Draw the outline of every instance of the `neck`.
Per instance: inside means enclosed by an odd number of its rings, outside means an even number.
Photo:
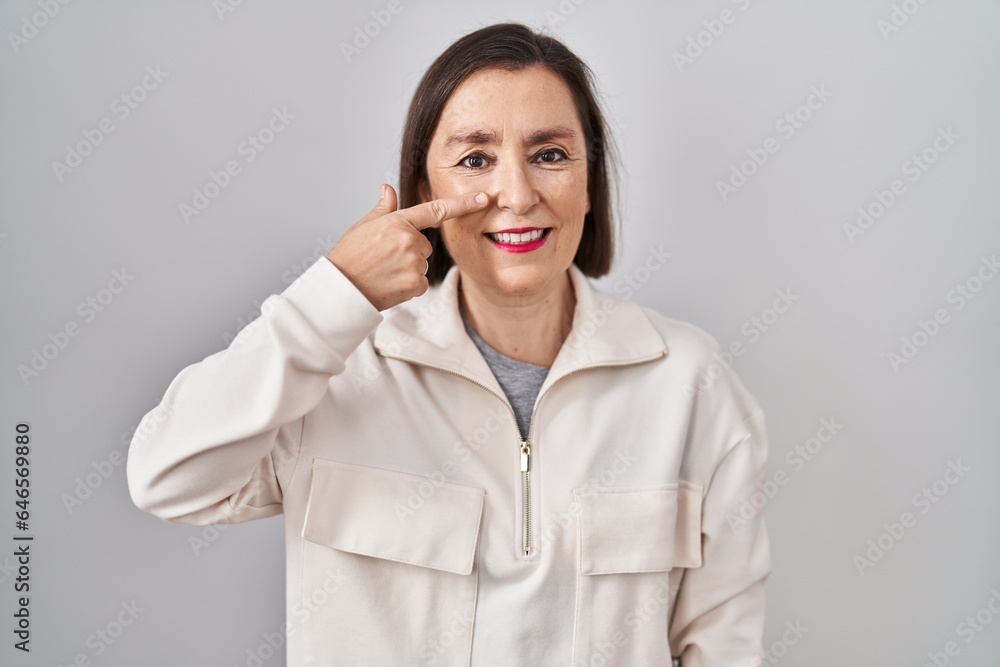
[[[460,274],[459,279],[459,291],[460,305],[469,324],[489,346],[505,356],[522,362],[550,368],[570,331],[576,300],[569,272],[565,271],[557,280],[537,292],[525,295],[506,295],[483,289]]]

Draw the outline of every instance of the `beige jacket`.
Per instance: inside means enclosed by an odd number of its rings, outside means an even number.
[[[245,328],[230,347],[182,370],[136,432],[126,465],[130,492],[137,506],[166,520],[192,524],[235,523],[284,513],[286,530],[288,666],[402,666],[419,665],[534,666],[669,665],[671,656],[682,658],[684,667],[751,667],[761,651],[765,581],[772,567],[762,516],[730,521],[765,476],[767,451],[764,418],[756,400],[715,356],[717,343],[700,329],[596,290],[574,265],[569,269],[577,300],[572,332],[553,364],[535,405],[529,433],[521,434],[503,392],[461,323],[456,297],[457,269],[422,296],[381,313],[324,257],[285,290],[263,303],[263,315]]]

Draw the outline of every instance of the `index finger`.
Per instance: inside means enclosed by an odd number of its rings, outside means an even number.
[[[418,230],[429,228],[437,228],[446,220],[467,214],[482,208],[488,203],[489,197],[483,192],[479,192],[428,201],[397,212]]]

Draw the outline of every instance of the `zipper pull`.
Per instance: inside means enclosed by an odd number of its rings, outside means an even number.
[[[530,447],[527,441],[522,441],[520,447],[520,468],[521,472],[527,472],[529,469]]]

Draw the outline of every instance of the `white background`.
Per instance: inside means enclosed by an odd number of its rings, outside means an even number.
[[[553,32],[593,67],[622,150],[625,171],[623,241],[614,274],[599,284],[610,291],[627,276],[645,280],[632,299],[708,330],[724,345],[745,344],[734,368],[767,411],[772,472],[787,475],[765,502],[775,566],[769,585],[766,643],[785,665],[923,665],[955,641],[948,664],[980,667],[1000,659],[1000,621],[986,606],[1000,586],[1000,501],[998,441],[1000,283],[982,262],[1000,254],[998,199],[1000,172],[1000,5],[995,0],[907,1],[911,15],[886,0],[817,3],[768,0],[693,2],[508,2],[498,11],[455,1],[400,0],[401,10],[349,62],[343,50],[387,4],[247,1],[223,14],[209,2],[71,2],[47,18],[38,2],[19,0],[0,4],[0,281],[2,292],[0,575],[3,665],[68,665],[80,654],[97,666],[243,666],[284,620],[283,538],[279,516],[218,531],[163,523],[131,505],[122,464],[132,430],[182,368],[224,347],[270,293],[277,292],[376,203],[380,182],[395,183],[402,122],[415,85],[432,60],[457,37],[490,23],[512,19]],[[13,650],[14,427],[20,421],[31,425],[32,653]],[[189,222],[178,211],[230,160],[239,160],[241,172]],[[779,147],[725,202],[717,187],[771,137]],[[238,146],[266,126],[276,107],[295,117],[251,163]],[[844,231],[896,178],[906,190],[860,235]],[[18,372],[70,322],[80,328],[36,376]],[[70,172],[55,168],[104,118],[114,127]],[[134,601],[143,611],[110,646],[92,639]],[[957,136],[925,171],[909,172],[906,163],[933,145],[939,129]],[[142,83],[148,67],[167,73],[124,118],[118,100]],[[844,426],[807,461],[794,458],[827,418]],[[913,500],[958,462],[968,469],[932,504]],[[654,246],[672,257],[652,275],[639,270]],[[786,313],[770,317],[777,289],[797,297]],[[895,369],[887,355],[903,353],[903,338],[923,344]],[[931,336],[914,336],[938,309],[946,320]],[[118,294],[101,292],[122,268],[131,278]],[[906,511],[915,518],[897,539],[886,531]],[[782,644],[788,622],[809,629],[792,645]],[[791,135],[775,122],[795,112],[805,119]],[[959,309],[956,285],[980,290]],[[78,304],[112,296],[92,317]],[[832,96],[804,109],[814,86]],[[978,632],[959,624],[983,609]],[[675,52],[696,55],[679,66]],[[284,665],[281,654],[262,664]]]

